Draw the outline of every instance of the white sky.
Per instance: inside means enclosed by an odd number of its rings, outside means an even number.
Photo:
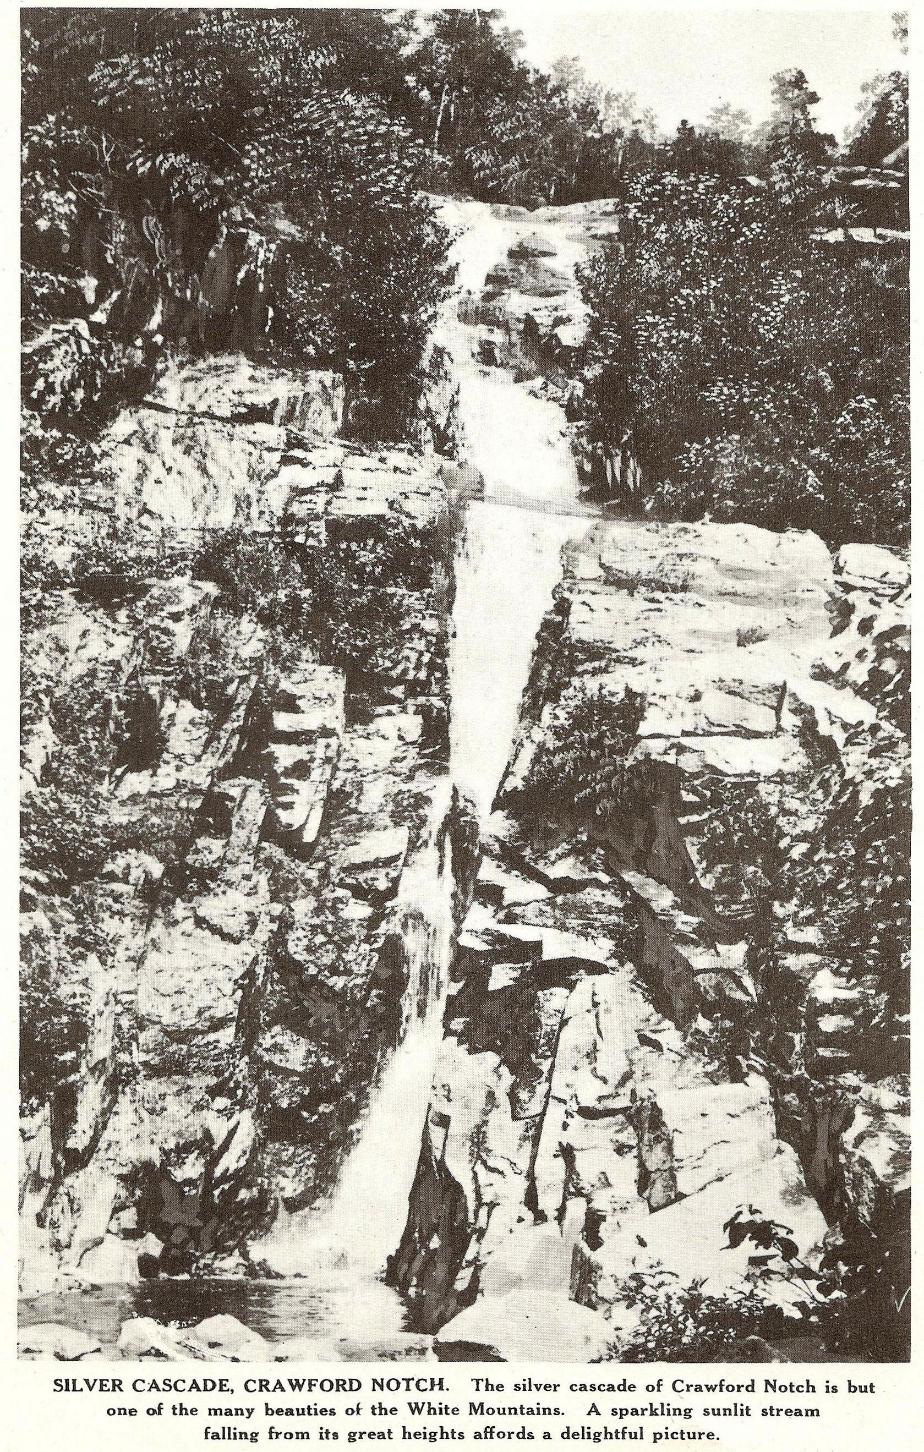
[[[861,84],[878,72],[896,68],[904,60],[892,35],[891,11],[903,7],[899,0],[883,8],[856,10],[843,3],[836,8],[705,8],[688,3],[681,8],[620,9],[617,4],[598,9],[560,5],[505,6],[507,24],[522,31],[526,40],[525,59],[546,69],[560,55],[578,55],[589,77],[618,90],[635,91],[640,104],[652,107],[663,129],[673,132],[682,117],[700,123],[716,101],[725,100],[747,109],[756,123],[768,117],[770,105],[770,76],[779,69],[801,67],[822,99],[815,113],[820,129],[834,132],[839,141],[856,119]]]

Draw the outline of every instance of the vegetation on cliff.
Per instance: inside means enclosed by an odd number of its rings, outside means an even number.
[[[900,169],[881,175],[870,191],[852,189],[853,172],[835,165],[833,138],[818,133],[811,115],[818,98],[798,70],[775,77],[775,115],[764,135],[742,140],[683,126],[656,166],[627,181],[624,234],[589,263],[581,280],[592,318],[584,376],[591,448],[611,458],[628,450],[641,469],[641,491],[623,503],[668,517],[747,521],[775,529],[811,528],[833,544],[856,538],[900,545],[907,541],[910,515],[908,253],[901,239],[908,191]],[[882,79],[848,152],[848,160],[873,155],[881,168],[887,149],[907,134],[906,83],[899,73]]]
[[[86,415],[124,397],[134,381],[144,382],[167,345],[195,352],[238,350],[273,362],[337,368],[382,405],[380,432],[401,432],[414,392],[432,320],[448,281],[445,236],[419,189],[429,155],[387,97],[401,48],[387,21],[375,13],[159,10],[142,11],[31,11],[26,16],[23,93],[25,390],[30,406],[44,416]]]

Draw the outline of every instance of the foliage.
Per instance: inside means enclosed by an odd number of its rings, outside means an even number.
[[[409,110],[417,130],[429,140],[436,174],[454,186],[472,190],[476,196],[529,205],[544,202],[562,203],[614,194],[632,158],[654,139],[654,118],[629,95],[589,84],[574,58],[562,60],[545,76],[519,59],[522,37],[501,25],[501,12],[490,10],[435,11],[427,20],[407,62],[413,75]]]
[[[734,1359],[748,1336],[768,1336],[779,1329],[780,1315],[755,1291],[743,1291],[732,1297],[719,1297],[706,1294],[700,1285],[681,1286],[673,1273],[666,1272],[654,1277],[641,1273],[630,1276],[624,1288],[626,1305],[639,1309],[641,1320],[639,1328],[628,1342],[613,1348],[619,1360],[628,1363],[664,1361],[701,1363]]]
[[[44,930],[42,924],[27,921],[22,941],[20,979],[20,1092],[23,1105],[36,1105],[47,1099],[60,1082],[75,1073],[88,1030],[86,998],[77,986],[70,983],[62,955],[71,950],[80,957],[86,954],[86,940],[74,933],[74,924],[69,920],[60,940]]]
[[[69,582],[78,597],[105,606],[116,607],[137,602],[145,595],[154,581],[167,579],[184,574],[188,568],[189,550],[178,546],[166,537],[154,539],[132,538],[127,531],[117,529],[115,521],[109,521],[106,531],[97,534],[82,547],[70,570]]]
[[[848,153],[848,158],[852,164],[879,165],[908,140],[909,128],[908,78],[906,72],[894,71],[878,77],[864,86],[863,114],[854,134]]]
[[[758,921],[769,927],[770,907],[774,894],[781,891],[780,877],[782,858],[778,784],[761,784],[718,775],[704,779],[702,786],[701,813],[697,842],[697,855],[702,869],[708,876],[711,894],[718,907],[729,916],[745,915],[752,920],[752,932]]]
[[[577,807],[599,818],[626,806],[626,762],[633,745],[644,708],[644,699],[629,689],[620,700],[614,700],[601,689],[597,693],[581,695],[557,714],[543,738],[530,767],[525,790],[541,799],[552,812],[571,812]]]
[[[593,258],[581,276],[592,317],[585,376],[598,440],[612,451],[629,439],[643,470],[647,508],[683,518],[743,520],[773,528],[814,528],[832,542],[861,538],[896,543],[907,537],[909,502],[907,267],[899,257],[883,262],[817,240],[812,219],[827,200],[814,171],[788,149],[797,133],[790,131],[771,154],[779,176],[760,190],[713,174],[656,173],[631,181],[624,239]]]
[[[134,676],[122,683],[117,666],[105,662],[67,682],[64,690],[30,675],[23,682],[24,701],[38,701],[55,745],[42,773],[40,788],[25,795],[22,811],[22,861],[25,874],[39,874],[55,893],[67,892],[76,884],[94,881],[118,852],[142,850],[165,862],[175,857],[174,845],[183,839],[184,831],[172,825],[176,812],[168,805],[165,817],[159,810],[156,798],[121,803],[111,792],[109,778],[142,704],[143,690]]]
[[[149,371],[164,340],[206,349],[240,348],[262,357],[352,370],[404,413],[386,425],[394,432],[404,427],[416,373],[422,365],[429,329],[448,282],[445,236],[419,189],[427,153],[389,102],[405,30],[378,17],[351,20],[344,12],[157,11],[145,16],[131,12],[29,12],[24,51],[24,254],[27,393],[42,412],[70,413],[120,395],[133,373]]]
[[[321,661],[344,669],[355,685],[360,674],[374,678],[378,670],[393,659],[407,624],[405,593],[429,591],[433,585],[431,564],[435,547],[432,530],[420,528],[397,515],[386,523],[363,520],[357,530],[345,525],[341,533],[333,532],[323,546],[231,529],[215,537],[194,565],[194,573],[219,585],[221,609],[237,614],[247,613],[279,639],[311,646]]]
[[[848,778],[828,784],[829,807],[809,845],[814,871],[804,890],[813,895],[829,948],[849,970],[852,978],[886,994],[863,1046],[878,1074],[907,1068],[903,1061],[894,1062],[887,1040],[898,1030],[897,1016],[908,1014],[910,1003],[911,792],[907,737],[881,724],[869,733],[866,727],[854,731],[848,749],[867,752],[862,780]]]

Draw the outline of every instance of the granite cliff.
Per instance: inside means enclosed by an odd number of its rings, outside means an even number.
[[[83,509],[42,524],[67,582],[46,601],[26,644],[35,713],[26,741],[26,953],[37,1001],[25,1005],[38,1075],[23,1124],[23,1292],[203,1276],[293,1274],[301,1215],[338,1205],[352,1162],[394,1081],[395,1049],[435,1016],[438,1056],[404,1230],[396,1225],[386,1277],[410,1311],[406,1354],[545,1360],[684,1353],[654,1337],[652,1314],[706,1302],[733,1354],[752,1330],[780,1347],[809,1330],[853,1354],[903,1355],[907,1295],[907,565],[897,552],[742,526],[617,519],[582,496],[574,373],[586,319],[573,268],[619,222],[612,202],[526,211],[451,201],[460,299],[436,329],[442,383],[415,446],[380,448],[345,438],[339,376],[263,369],[235,355],[171,363],[142,402],[125,407],[100,444],[106,475]],[[122,1354],[188,1354],[149,1330]],[[384,1172],[401,1161],[386,1120],[374,1143]],[[53,1037],[67,1074],[41,1078],[42,1052]]]

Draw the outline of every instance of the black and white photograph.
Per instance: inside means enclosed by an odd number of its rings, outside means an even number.
[[[909,13],[868,7],[727,7],[38,6],[21,8],[21,888],[18,1358],[27,1361],[203,1363],[312,1363],[348,1382],[352,1362],[439,1384],[440,1363],[569,1364],[612,1388],[639,1363],[846,1363],[852,1391],[873,1390],[872,1365],[910,1360],[910,421]],[[509,1386],[486,1410],[530,1422]],[[258,1440],[258,1433],[198,1427],[197,1439]]]

